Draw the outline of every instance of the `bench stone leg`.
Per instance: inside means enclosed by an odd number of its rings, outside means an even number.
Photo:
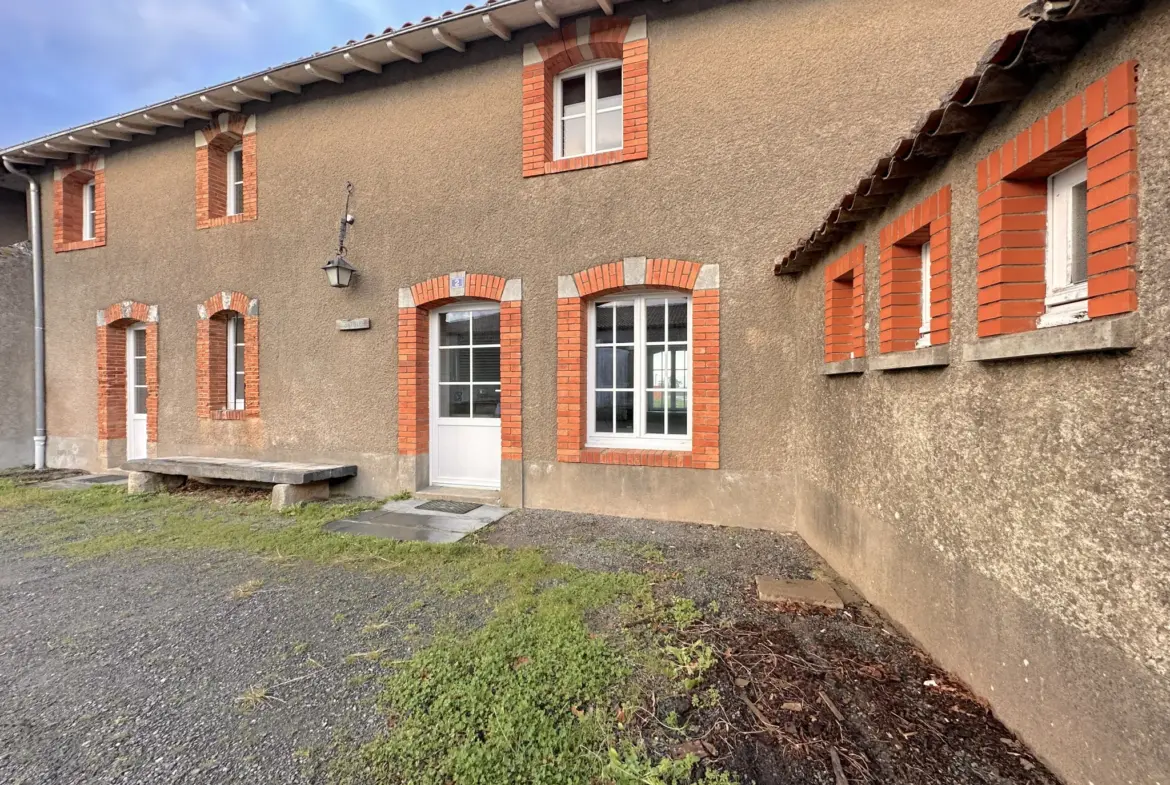
[[[132,471],[128,475],[127,494],[147,494],[173,490],[183,485],[186,480],[185,476]]]
[[[299,485],[285,484],[275,484],[272,491],[272,507],[276,510],[282,510],[308,502],[326,500],[330,499],[330,485],[329,481],[318,482]]]

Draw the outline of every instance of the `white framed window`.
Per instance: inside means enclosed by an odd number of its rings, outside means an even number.
[[[1039,322],[1041,327],[1087,320],[1087,258],[1087,162],[1082,160],[1048,178],[1048,213],[1046,263],[1046,310]]]
[[[692,417],[691,412],[691,302],[689,296],[672,292],[650,292],[601,299],[589,305],[588,403],[587,447],[680,450],[691,450]]]
[[[243,213],[244,190],[243,159],[242,144],[236,146],[229,151],[227,158],[227,196],[226,215],[237,215]]]
[[[438,366],[437,389],[438,417],[440,421],[499,421],[501,414],[501,337],[500,314],[498,307],[477,305],[473,307],[460,306],[458,310],[438,312]]]
[[[244,410],[246,398],[245,373],[245,335],[244,318],[239,315],[234,315],[227,320],[227,330],[226,353],[227,359],[227,391],[226,408],[230,410]]]
[[[931,346],[931,256],[930,241],[922,244],[921,251],[920,278],[920,320],[919,337],[916,343],[916,348],[925,348]]]
[[[96,183],[91,180],[83,185],[82,192],[82,240],[95,240],[96,222]]]
[[[624,128],[623,117],[622,66],[620,61],[607,59],[564,71],[557,78],[555,88],[555,113],[556,121],[554,137],[555,158],[562,159],[622,149]]]

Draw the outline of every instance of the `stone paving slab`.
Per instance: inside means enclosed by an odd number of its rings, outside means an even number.
[[[844,603],[836,591],[826,582],[815,580],[803,580],[781,579],[757,576],[756,580],[759,599],[765,602],[803,604],[835,609],[844,609]]]
[[[129,471],[262,483],[299,485],[355,476],[358,470],[355,465],[341,465],[275,462],[229,458],[187,457],[167,457],[130,460],[120,468]]]
[[[36,487],[53,490],[83,490],[98,485],[126,485],[127,477],[121,474],[104,474],[102,475],[80,475],[36,484]]]
[[[513,509],[484,505],[464,514],[419,509],[428,500],[422,499],[411,499],[402,501],[389,502],[379,509],[365,512],[348,519],[339,520],[326,525],[327,530],[336,532],[367,535],[403,541],[419,541],[441,543],[456,542],[468,534],[475,532],[508,515]]]

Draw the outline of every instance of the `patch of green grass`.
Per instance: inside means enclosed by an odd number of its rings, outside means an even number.
[[[651,577],[642,574],[593,572],[550,562],[538,550],[505,548],[469,543],[434,545],[334,534],[322,529],[326,522],[378,506],[377,501],[350,505],[313,504],[274,514],[266,502],[221,501],[189,495],[128,496],[121,489],[102,486],[68,493],[19,486],[0,479],[0,537],[49,553],[79,560],[117,554],[225,551],[389,573],[417,580],[423,588],[454,594],[473,593],[491,604],[494,612],[480,629],[467,630],[448,625],[409,660],[380,664],[389,669],[378,704],[388,715],[387,730],[357,750],[331,750],[333,781],[423,785],[495,785],[506,782],[558,785],[647,784],[675,785],[691,772],[678,762],[651,763],[638,751],[609,754],[618,744],[620,707],[634,699],[644,657],[668,657],[672,670],[688,683],[710,666],[696,644],[645,656],[645,628],[605,632],[590,625],[614,616],[603,611],[620,604],[680,626],[700,611],[677,597],[664,613],[651,599]],[[238,697],[240,709],[251,712],[278,698],[259,684]],[[348,660],[380,660],[382,651],[351,654]],[[304,655],[309,645],[297,643],[292,652]],[[424,602],[416,599],[408,610],[422,610]]]

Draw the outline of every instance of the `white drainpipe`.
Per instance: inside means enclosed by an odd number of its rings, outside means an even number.
[[[45,364],[44,269],[41,223],[41,191],[37,179],[23,171],[16,169],[9,160],[4,159],[4,166],[10,172],[26,180],[28,184],[28,203],[29,231],[32,247],[34,298],[34,363],[35,407],[34,462],[37,471],[46,468],[47,431],[46,426]]]

